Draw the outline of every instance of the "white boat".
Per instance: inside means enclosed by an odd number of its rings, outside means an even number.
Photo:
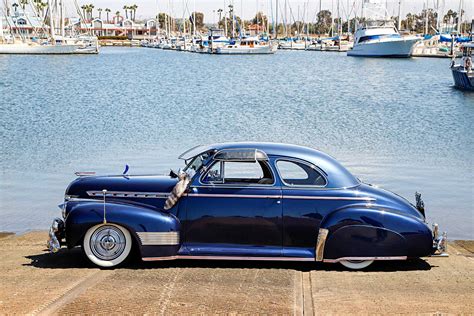
[[[32,42],[16,42],[14,43],[4,43],[0,44],[0,54],[94,54],[98,53],[97,48],[92,46],[86,46],[79,44],[44,44],[44,45]]]
[[[278,47],[271,42],[262,41],[255,37],[246,37],[236,42],[225,45],[216,49],[216,54],[271,54],[275,53]]]
[[[56,34],[55,30],[56,22],[56,16],[49,9],[47,14],[49,25],[44,24],[42,29],[49,30],[48,34],[44,34],[47,38],[39,40],[27,37],[21,34],[15,34],[11,27],[6,35],[3,26],[3,16],[0,14],[0,54],[89,54],[96,54],[100,51],[97,37],[93,36],[66,36],[63,15],[63,6],[61,1],[59,4],[60,18],[59,22],[61,35]],[[11,15],[6,17],[7,24],[10,24],[8,19],[12,19]],[[51,1],[48,1],[48,5],[51,9]],[[20,35],[18,39],[17,35]],[[1,7],[0,12],[2,12]]]
[[[464,90],[470,91],[474,91],[474,74],[473,63],[474,41],[469,43],[465,43],[461,45],[462,53],[462,57],[461,62],[457,64],[455,60],[453,59],[451,66],[452,75],[454,80],[455,87]]]
[[[368,21],[360,28],[356,31],[354,45],[352,50],[348,51],[347,56],[354,56],[379,57],[410,57],[412,53],[414,46],[419,39],[413,36],[407,37],[401,37],[399,33],[396,29],[392,21],[386,21],[374,20],[372,21]]]
[[[445,42],[440,41],[440,35],[436,35],[428,39],[424,39],[418,42],[414,47],[412,54],[413,57],[432,57],[443,58],[460,57],[462,54],[458,46],[454,45],[454,43],[451,47],[451,43]]]
[[[279,40],[279,49],[288,50],[305,50],[307,45],[307,44],[304,40],[290,38],[290,39]]]
[[[351,47],[352,49],[352,42],[336,37],[337,38],[322,39],[312,43],[311,44],[307,46],[306,50],[314,51],[318,51],[341,52],[347,52]]]

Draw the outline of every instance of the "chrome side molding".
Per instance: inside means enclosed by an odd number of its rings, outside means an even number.
[[[324,248],[328,233],[329,232],[328,229],[320,228],[319,230],[316,247],[315,250],[315,260],[318,261],[323,261],[324,252]]]
[[[179,244],[180,237],[178,232],[137,232],[138,238],[139,236],[140,241],[143,246],[154,246],[175,245]]]
[[[408,256],[388,256],[386,257],[345,257],[334,259],[324,259],[323,262],[332,263],[336,263],[342,261],[350,260],[359,261],[378,260],[406,260]]]

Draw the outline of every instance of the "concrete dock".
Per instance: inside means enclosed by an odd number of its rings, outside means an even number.
[[[369,314],[378,313],[474,314],[474,241],[452,241],[449,246],[450,258],[428,258],[397,262],[375,262],[367,271],[346,271],[342,266],[335,264],[276,262],[241,262],[189,260],[158,262],[133,261],[123,268],[112,270],[102,270],[94,267],[83,256],[80,249],[63,250],[56,254],[50,254],[45,250],[46,232],[32,232],[22,235],[3,235],[0,239],[0,314],[106,314],[110,313],[153,314],[297,314]]]

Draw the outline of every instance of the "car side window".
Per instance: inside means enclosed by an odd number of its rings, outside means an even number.
[[[214,163],[202,179],[202,182],[206,184],[231,184],[240,185],[263,184],[273,184],[274,181],[272,173],[268,165],[264,161],[246,162],[221,161]]]
[[[285,160],[278,160],[277,165],[280,175],[284,183],[288,185],[299,185],[322,186],[326,186],[326,180],[320,172],[314,167],[308,164],[302,162]]]

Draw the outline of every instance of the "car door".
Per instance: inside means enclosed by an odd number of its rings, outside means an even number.
[[[280,256],[282,247],[282,219],[281,188],[276,184],[274,172],[266,159],[248,161],[240,154],[236,157],[234,152],[230,155],[224,156],[222,160],[216,160],[201,174],[195,177],[185,198],[186,219],[183,223],[185,244],[189,255],[224,256],[245,256],[268,257]]]

